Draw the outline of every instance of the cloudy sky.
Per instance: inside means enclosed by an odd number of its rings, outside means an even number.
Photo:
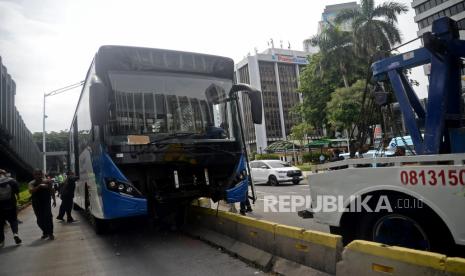
[[[268,39],[273,38],[277,47],[282,39],[286,48],[288,40],[293,49],[302,50],[302,40],[315,34],[325,5],[347,2],[339,0],[246,0],[225,1],[217,0],[182,0],[158,1],[81,0],[77,1],[67,0],[16,0],[10,1],[0,0],[0,55],[17,85],[16,105],[28,127],[34,132],[42,129],[42,109],[43,93],[83,80],[94,54],[100,45],[109,44],[142,46],[207,53],[232,57],[237,62],[249,53],[253,53],[255,47],[260,51],[266,50]],[[47,131],[68,129],[81,89],[75,89],[67,93],[47,98]],[[418,29],[413,20],[414,12],[411,8],[408,13],[401,16],[399,24],[405,41],[415,38]],[[413,73],[415,78],[423,83],[419,90],[420,96],[425,97],[426,80],[420,69]],[[410,7],[411,0],[397,0],[406,4]],[[409,47],[414,48],[420,44],[416,43]]]

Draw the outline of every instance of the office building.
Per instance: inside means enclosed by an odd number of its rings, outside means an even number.
[[[236,81],[238,82],[250,84],[262,91],[262,98],[264,114],[263,123],[260,125],[253,125],[251,116],[250,102],[246,95],[240,95],[241,108],[243,116],[246,144],[250,151],[254,151],[261,153],[270,144],[279,140],[286,140],[291,131],[291,127],[301,122],[300,117],[292,113],[292,108],[298,104],[301,100],[301,96],[297,91],[299,78],[301,70],[308,64],[307,57],[309,53],[301,51],[271,48],[263,52],[245,58],[236,65]]]
[[[443,17],[449,17],[457,21],[458,26],[461,30],[459,31],[461,39],[465,39],[465,1],[461,0],[414,0],[411,4],[415,11],[416,17],[415,15],[414,20],[418,25],[419,30],[418,30],[417,34],[420,38],[425,32],[432,31],[432,24],[434,20]],[[424,66],[424,71],[426,75],[430,75],[430,64]],[[462,83],[462,87],[465,87],[465,81],[463,78]],[[461,75],[465,75],[465,70],[463,70]]]
[[[329,24],[335,24],[334,20],[339,12],[343,10],[350,9],[348,10],[354,9],[358,9],[361,7],[355,2],[346,2],[348,3],[343,3],[332,5],[327,5],[324,10],[322,14],[321,19],[318,24],[318,34],[320,34],[324,28]],[[307,39],[303,42],[304,47],[304,51],[311,52],[318,52],[318,47],[312,46]],[[349,21],[341,25],[340,26],[341,30],[346,31],[352,31],[352,23]]]
[[[419,30],[417,34],[420,36],[424,33],[432,30],[432,25],[433,21],[441,17],[449,17],[453,19],[458,22],[459,29],[463,29],[460,33],[461,38],[465,40],[465,1],[461,0],[415,0],[412,2],[412,6],[415,10],[415,15],[414,20],[418,25]]]

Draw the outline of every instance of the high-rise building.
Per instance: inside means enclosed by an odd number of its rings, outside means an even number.
[[[361,7],[356,3],[358,2],[346,2],[348,3],[343,3],[332,5],[330,5],[326,6],[322,14],[322,18],[320,22],[319,23],[318,33],[321,33],[322,29],[329,23],[331,24],[335,24],[335,19],[338,13],[344,10],[360,9],[359,8]],[[343,31],[351,31],[352,29],[352,23],[350,22],[346,22],[340,26]]]
[[[457,22],[458,26],[461,30],[459,31],[461,39],[465,39],[465,1],[461,0],[414,0],[411,5],[415,10],[415,15],[414,20],[418,25],[419,30],[417,34],[420,38],[425,32],[432,31],[432,25],[433,21],[439,18],[444,17],[449,17],[453,19]],[[426,75],[429,75],[430,71],[430,65],[425,65],[424,70]],[[462,79],[462,87],[465,87],[465,81]],[[465,75],[465,70],[463,70],[461,75]]]
[[[292,112],[292,108],[298,104],[301,100],[301,96],[297,91],[300,73],[307,63],[308,52],[283,49],[270,48],[263,52],[245,58],[236,65],[236,81],[249,84],[257,88],[262,91],[262,98],[264,114],[263,123],[260,125],[253,125],[251,116],[250,103],[247,96],[240,95],[241,108],[243,116],[246,143],[250,151],[255,151],[261,153],[270,143],[280,140],[285,140],[290,133],[292,127],[301,121],[300,117],[296,115]]]
[[[426,32],[431,31],[433,21],[441,17],[449,17],[453,19],[458,22],[459,29],[464,29],[460,33],[461,38],[465,40],[465,1],[461,0],[414,0],[411,5],[415,10],[416,15],[413,20],[417,23],[419,28],[418,35],[419,36]]]
[[[348,3],[343,3],[331,5],[327,5],[324,10],[322,14],[321,19],[318,24],[318,34],[320,34],[326,25],[330,24],[335,24],[334,20],[339,12],[343,10],[350,9],[348,10],[361,8],[357,2],[346,2]],[[312,46],[308,39],[303,42],[304,46],[304,51],[311,52],[317,52],[319,47]],[[343,31],[352,31],[352,24],[349,20],[348,22],[343,23],[340,27]]]

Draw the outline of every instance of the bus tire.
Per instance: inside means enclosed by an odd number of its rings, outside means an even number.
[[[75,203],[73,203],[73,210],[76,211],[80,211],[83,210],[79,207],[80,206]]]
[[[395,208],[392,212],[367,212],[359,216],[359,221],[356,233],[356,238],[377,242],[390,245],[394,245],[416,249],[436,252],[441,253],[449,253],[455,244],[449,231],[446,226],[438,216],[429,207],[425,206],[419,210],[418,208],[404,209]]]
[[[92,215],[90,217],[90,221],[93,227],[96,234],[98,235],[102,235],[108,233],[108,228],[109,230],[108,223],[106,220],[99,219]]]

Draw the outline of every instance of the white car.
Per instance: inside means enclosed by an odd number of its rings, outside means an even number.
[[[363,158],[370,158],[383,157],[394,156],[395,152],[395,151],[388,150],[384,151],[374,150],[370,150],[362,154]],[[338,155],[346,159],[350,158],[350,153],[342,153]],[[355,155],[356,156],[359,158],[360,158],[360,156],[359,152],[356,152]]]
[[[278,160],[258,160],[250,162],[252,180],[253,180],[255,184],[259,184],[266,183],[275,186],[281,183],[292,183],[296,185],[300,183],[303,178],[302,171],[298,168],[292,166],[285,162]]]

